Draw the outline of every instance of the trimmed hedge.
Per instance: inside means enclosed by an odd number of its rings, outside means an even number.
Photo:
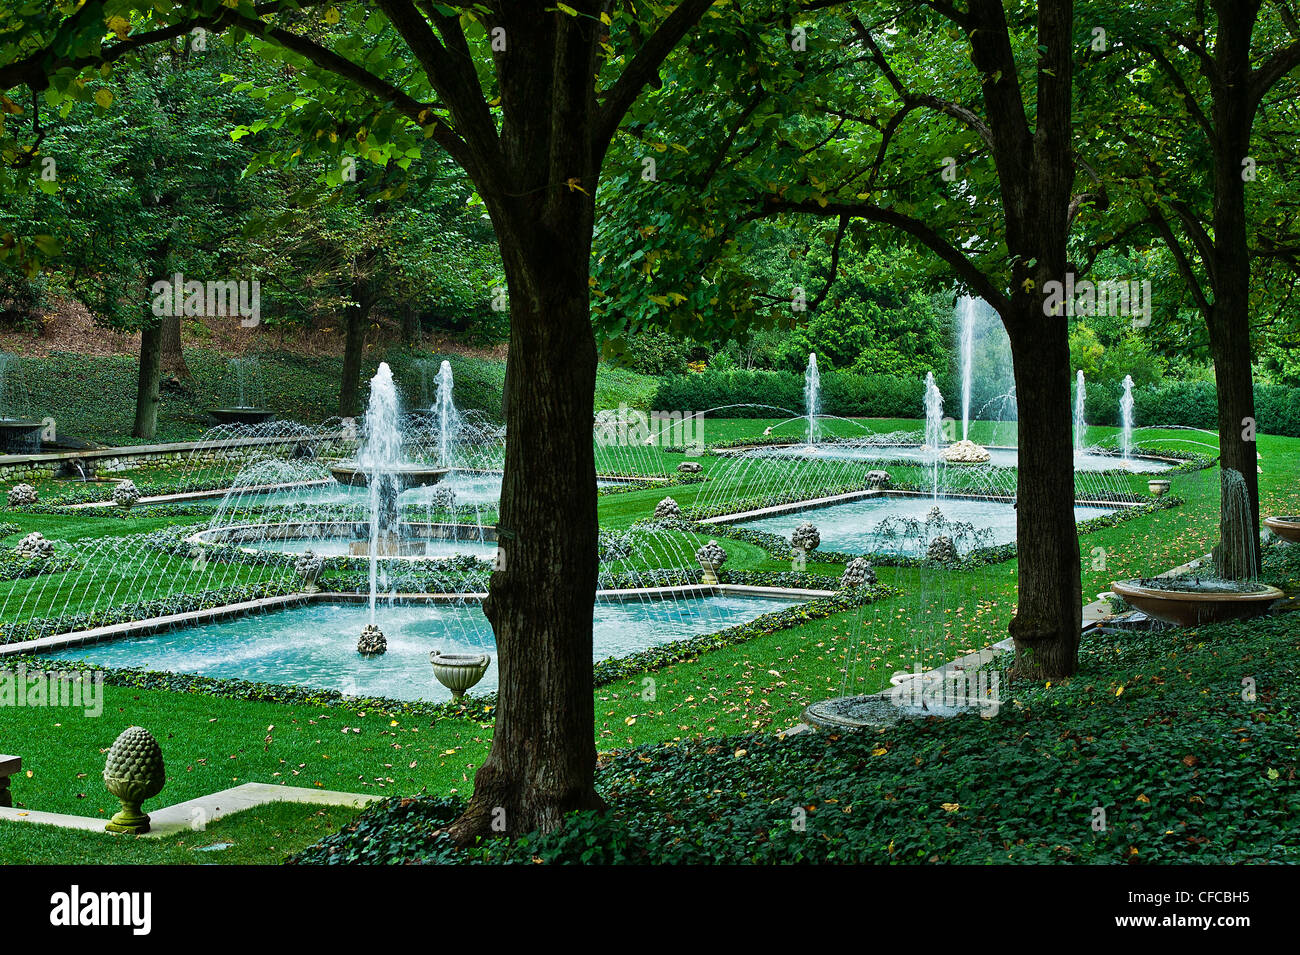
[[[654,398],[654,408],[696,412],[738,403],[774,406],[800,414],[804,409],[803,376],[794,372],[730,370],[680,375],[663,379]],[[847,417],[922,418],[924,384],[921,380],[883,375],[863,375],[845,371],[828,371],[822,374],[822,413]],[[1134,415],[1138,426],[1174,426],[1217,429],[1217,393],[1212,381],[1174,382],[1134,389]],[[1300,437],[1300,388],[1257,383],[1254,390],[1258,430],[1271,435]],[[1090,424],[1119,427],[1119,385],[1088,381],[1084,416]],[[728,408],[721,417],[775,418],[772,407]],[[959,385],[943,376],[938,381],[948,409],[960,407]]]

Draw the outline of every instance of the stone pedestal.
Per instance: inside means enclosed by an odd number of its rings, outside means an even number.
[[[21,757],[0,754],[0,807],[13,807],[13,802],[10,787],[10,777],[18,772],[21,768]]]

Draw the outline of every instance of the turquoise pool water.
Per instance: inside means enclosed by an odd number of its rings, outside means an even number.
[[[877,496],[839,504],[740,522],[731,525],[776,534],[788,539],[795,528],[805,522],[814,523],[821,535],[821,550],[855,554],[884,553],[919,556],[924,554],[926,543],[938,533],[953,533],[939,529],[925,536],[905,531],[901,525],[902,521],[917,521],[923,525],[931,509],[937,506],[947,522],[974,525],[975,533],[967,538],[955,540],[959,551],[964,552],[980,547],[996,546],[1014,541],[1016,536],[1016,512],[1012,504],[1004,502],[940,497],[937,502],[930,496]],[[1111,513],[1112,508],[1087,505],[1075,505],[1076,522]],[[887,533],[891,523],[898,536]]]
[[[447,653],[485,651],[494,657],[491,667],[472,693],[481,694],[497,689],[496,651],[491,628],[477,603],[379,606],[376,620],[387,638],[388,653],[367,659],[356,653],[356,640],[369,618],[365,604],[316,604],[135,638],[126,638],[47,654],[50,658],[87,661],[105,667],[129,667],[331,689],[354,695],[437,701],[450,700],[450,693],[435,681],[427,654],[436,648]],[[724,629],[800,602],[795,599],[732,595],[599,602],[595,608],[593,661],[625,655],[660,644]]]

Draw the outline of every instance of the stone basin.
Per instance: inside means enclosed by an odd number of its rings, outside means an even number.
[[[1130,604],[1153,618],[1178,626],[1193,626],[1253,617],[1266,613],[1274,602],[1285,597],[1284,592],[1273,586],[1257,585],[1257,591],[1198,591],[1162,588],[1136,580],[1112,582],[1112,591]]]
[[[1289,515],[1285,516],[1273,516],[1265,518],[1264,525],[1276,535],[1290,542],[1300,543],[1300,515]]]
[[[383,469],[384,473],[396,476],[402,488],[422,487],[438,484],[450,472],[451,468],[437,468],[413,464],[404,464]],[[334,465],[330,470],[335,480],[342,484],[359,487],[367,486],[368,476],[366,471],[354,463]]]

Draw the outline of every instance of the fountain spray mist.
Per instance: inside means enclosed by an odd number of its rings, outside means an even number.
[[[391,369],[387,363],[381,363],[371,381],[369,401],[365,417],[365,439],[357,457],[358,466],[366,473],[370,521],[369,571],[369,622],[374,625],[378,577],[377,570],[381,537],[388,539],[396,535],[398,529],[397,500],[399,493],[397,468],[401,461],[400,404]]]
[[[820,411],[820,378],[816,354],[810,352],[805,373],[805,385],[804,389],[805,407],[808,424],[807,429],[808,443],[816,443],[818,435],[816,418]]]
[[[1133,382],[1131,376],[1126,375],[1123,381],[1123,393],[1120,400],[1121,432],[1121,448],[1123,459],[1127,464],[1130,458],[1132,449],[1134,399],[1132,394]]]
[[[1086,396],[1086,390],[1084,373],[1081,369],[1077,371],[1076,382],[1076,391],[1073,422],[1074,450],[1080,453],[1086,446],[1086,424],[1084,419]]]
[[[924,398],[926,419],[925,430],[925,443],[934,453],[931,467],[932,475],[933,497],[938,500],[938,470],[941,457],[942,433],[943,398],[937,386],[932,372],[927,372],[925,383],[925,394]]]
[[[976,304],[978,300],[970,296],[962,296],[957,303],[960,327],[960,360],[962,391],[962,440],[968,439],[972,383],[973,348],[974,328],[976,316]]]
[[[460,416],[453,402],[453,375],[450,363],[443,359],[436,377],[436,393],[434,405],[438,427],[439,464],[444,467],[452,467],[451,448],[461,428]]]

